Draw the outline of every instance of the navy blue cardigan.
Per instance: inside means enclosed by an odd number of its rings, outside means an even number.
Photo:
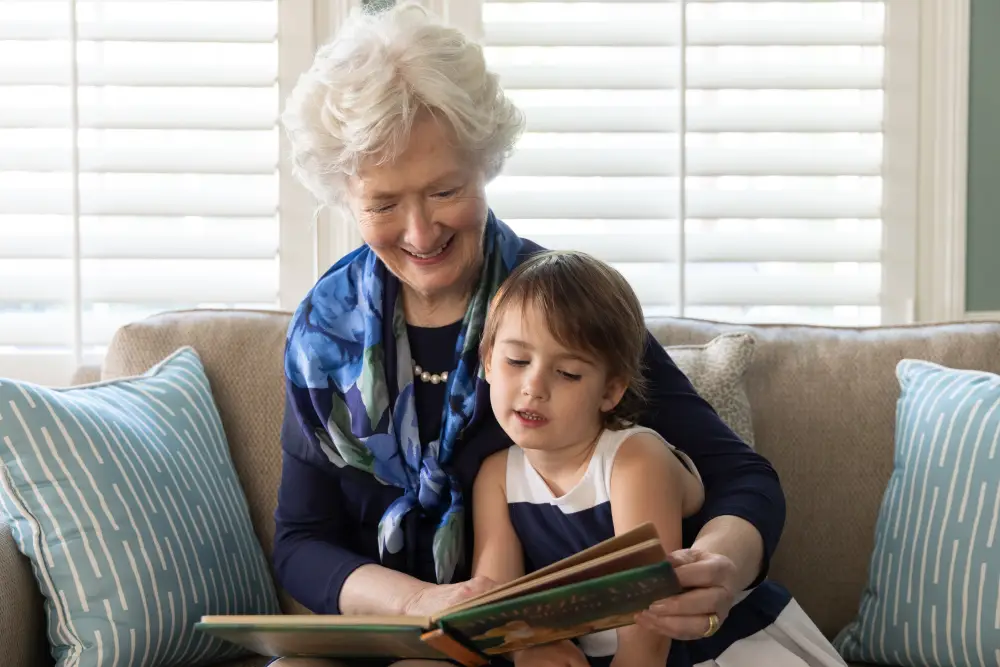
[[[352,468],[338,468],[304,437],[299,417],[287,402],[282,433],[283,467],[279,492],[273,558],[278,584],[313,613],[339,614],[339,596],[344,582],[359,565],[380,562],[377,547],[377,525],[387,507],[403,493],[397,488],[382,485],[368,474]],[[648,406],[640,421],[690,456],[704,480],[707,498],[700,513],[683,521],[683,543],[689,547],[705,523],[715,517],[729,515],[745,518],[762,534],[765,563],[755,584],[763,579],[785,523],[785,499],[773,466],[736,436],[695,389],[651,334],[644,355],[644,373],[648,380]],[[449,468],[461,484],[466,500],[471,498],[474,478],[484,458],[512,444],[491,414],[486,396],[485,417],[465,431]],[[414,510],[405,521],[405,547],[399,554],[387,555],[382,564],[425,581],[434,582],[433,558],[430,552],[435,523]],[[451,367],[460,323],[436,329],[409,328],[409,340],[414,359],[424,368],[436,373]],[[416,403],[422,441],[429,441],[438,434],[444,397],[443,386],[417,382]],[[472,549],[471,511],[467,511],[467,562],[458,568],[456,582],[469,578]]]

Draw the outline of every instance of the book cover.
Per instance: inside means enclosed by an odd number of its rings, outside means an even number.
[[[321,616],[295,617],[207,617],[195,626],[200,630],[242,646],[261,655],[271,657],[295,657],[360,658],[373,657],[447,660],[451,657],[421,639],[427,628],[421,624],[373,622],[368,624],[358,624],[357,619],[345,624],[336,623],[333,618]]]

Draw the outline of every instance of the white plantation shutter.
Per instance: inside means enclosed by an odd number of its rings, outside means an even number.
[[[483,0],[482,26],[488,62],[500,73],[504,87],[526,113],[528,130],[504,172],[490,187],[490,204],[514,229],[548,247],[587,250],[619,267],[636,289],[649,315],[679,315],[736,321],[780,321],[851,325],[880,323],[885,303],[883,224],[885,2],[822,0],[792,2],[668,0],[530,2]]]
[[[0,374],[59,381],[73,364],[98,354],[120,324],[165,309],[205,306],[277,306],[279,283],[278,248],[278,0],[138,0],[108,1],[0,0]]]

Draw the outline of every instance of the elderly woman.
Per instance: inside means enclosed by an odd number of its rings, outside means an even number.
[[[470,580],[472,484],[483,458],[511,444],[494,418],[476,353],[489,300],[507,273],[540,246],[516,236],[488,207],[484,188],[501,170],[522,131],[523,119],[485,64],[482,48],[414,6],[399,6],[383,13],[355,16],[333,41],[319,50],[312,68],[300,78],[283,115],[296,175],[318,200],[356,223],[365,243],[332,266],[299,305],[289,330],[286,353],[287,405],[282,437],[283,467],[276,518],[274,565],[280,585],[312,612],[332,614],[429,614],[487,589],[491,582]],[[758,631],[793,601],[761,584],[784,524],[784,498],[774,469],[727,427],[650,335],[645,355],[650,402],[642,421],[691,457],[704,480],[708,495],[703,510],[683,524],[686,549],[673,555],[685,592],[644,611],[643,623],[678,641],[670,663],[691,664],[719,654],[730,642]],[[737,598],[756,588],[740,606],[752,609],[743,619],[730,618],[725,631],[713,637]]]

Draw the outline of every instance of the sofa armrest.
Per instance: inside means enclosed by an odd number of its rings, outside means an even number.
[[[13,667],[34,667],[51,663],[52,659],[44,654],[45,641],[42,597],[36,586],[29,561],[18,550],[9,526],[0,519],[0,660]]]

